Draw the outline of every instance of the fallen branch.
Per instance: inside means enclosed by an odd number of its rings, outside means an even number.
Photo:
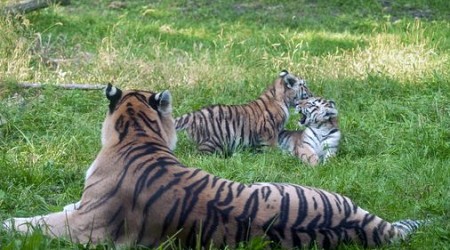
[[[18,83],[18,86],[25,88],[43,88],[48,86],[57,88],[68,89],[72,89],[91,90],[95,90],[104,89],[106,86],[106,84],[78,84],[74,83],[68,84],[54,84],[56,85],[51,84],[33,83],[28,83],[24,82],[22,83]]]
[[[70,0],[30,0],[26,1],[23,1],[17,4],[13,4],[5,7],[2,12],[5,14],[12,14],[14,15],[19,14],[23,14],[47,7],[52,4],[59,4],[63,6],[69,5],[70,4]]]

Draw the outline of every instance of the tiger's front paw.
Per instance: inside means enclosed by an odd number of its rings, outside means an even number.
[[[29,220],[26,218],[11,218],[2,222],[2,228],[8,231],[14,231],[26,233],[26,232],[30,232],[32,231],[32,227]]]
[[[13,230],[14,220],[12,219],[9,219],[2,221],[2,227],[4,230],[11,231]]]

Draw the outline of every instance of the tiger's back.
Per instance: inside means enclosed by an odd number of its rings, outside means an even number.
[[[207,153],[222,153],[226,155],[232,154],[239,147],[277,146],[278,134],[283,128],[289,117],[289,107],[294,105],[297,100],[303,99],[312,95],[303,80],[294,75],[290,74],[286,71],[282,71],[279,78],[256,100],[246,104],[240,105],[216,105],[208,107],[183,115],[175,120],[176,131],[186,130],[188,137],[196,143],[199,151]]]
[[[3,223],[6,228],[26,232],[40,226],[46,234],[52,237],[65,237],[79,243],[99,243],[110,240],[119,244],[134,244],[157,247],[173,236],[182,247],[197,247],[224,246],[237,247],[238,243],[261,237],[271,242],[272,246],[293,247],[308,247],[315,244],[324,248],[332,248],[341,243],[351,241],[367,246],[376,246],[404,237],[419,226],[420,222],[407,220],[394,223],[390,223],[358,207],[349,199],[338,194],[318,189],[290,184],[274,183],[257,183],[248,185],[217,177],[199,169],[184,167],[172,153],[176,138],[174,125],[171,115],[170,94],[166,92],[159,93],[125,92],[109,87],[107,94],[111,106],[102,129],[102,148],[88,172],[80,204],[76,209],[27,218],[13,218]]]

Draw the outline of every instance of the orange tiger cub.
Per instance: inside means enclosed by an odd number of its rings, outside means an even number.
[[[279,147],[284,150],[296,156],[308,165],[314,166],[325,161],[336,154],[341,136],[338,126],[338,112],[336,108],[335,102],[319,97],[313,97],[300,101],[295,109],[302,115],[298,125],[307,127],[302,131],[292,131],[284,130],[279,133]]]
[[[312,96],[304,80],[292,74],[285,70],[283,70],[273,84],[256,100],[246,104],[240,105],[217,105],[206,107],[194,112],[183,115],[175,120],[176,131],[186,130],[188,137],[196,143],[199,151],[206,153],[220,153],[227,156],[231,155],[239,147],[252,147],[256,148],[262,146],[277,146],[278,134],[283,128],[289,117],[289,107],[294,107],[296,101]]]
[[[111,241],[119,245],[157,247],[171,238],[177,241],[172,244],[183,248],[238,247],[240,243],[259,237],[269,241],[272,247],[295,248],[310,247],[316,244],[321,248],[336,248],[339,244],[353,242],[368,247],[382,245],[398,239],[403,239],[420,225],[421,221],[407,220],[390,223],[360,208],[345,196],[315,188],[283,183],[257,183],[248,185],[217,177],[200,169],[185,167],[172,153],[176,140],[175,128],[171,113],[171,94],[167,91],[157,93],[138,91],[123,91],[109,85],[105,91],[110,104],[102,129],[102,147],[86,176],[84,188],[79,205],[74,209],[27,218],[13,218],[3,222],[4,228],[26,233],[40,226],[43,233],[51,237],[64,237],[74,242],[94,244]]]

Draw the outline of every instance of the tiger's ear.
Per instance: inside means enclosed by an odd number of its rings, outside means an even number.
[[[110,101],[109,108],[110,113],[112,113],[114,110],[117,103],[120,99],[122,95],[122,91],[118,88],[115,87],[110,84],[112,83],[108,83],[107,87],[105,89],[105,94],[108,100]]]
[[[149,105],[156,109],[157,111],[163,115],[167,115],[171,114],[172,110],[172,99],[171,94],[168,90],[164,90],[164,91],[154,94],[156,95],[151,96],[149,101]]]
[[[299,82],[297,78],[289,73],[287,70],[282,70],[279,75],[281,77],[288,88],[294,88]]]
[[[330,107],[328,107],[327,106],[325,115],[326,117],[324,118],[330,118],[337,117],[338,115],[338,110],[336,108],[336,103],[334,101],[330,100],[329,99],[328,103]]]
[[[336,105],[335,101],[331,100],[329,100],[329,103],[332,108],[336,108]]]
[[[289,74],[289,72],[285,69],[281,71],[279,75],[279,76],[283,78],[285,76]]]

